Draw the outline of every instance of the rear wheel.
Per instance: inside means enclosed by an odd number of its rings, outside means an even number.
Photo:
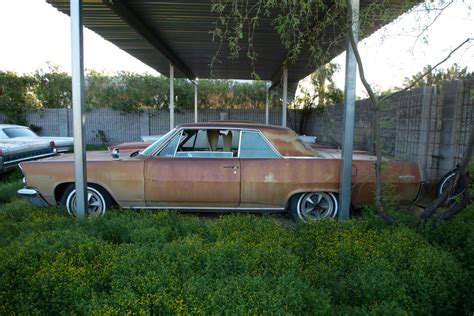
[[[309,192],[294,196],[290,202],[290,213],[295,220],[306,222],[311,222],[330,217],[336,217],[338,210],[338,202],[336,196],[330,192]]]
[[[104,214],[112,206],[112,202],[110,197],[108,193],[103,189],[100,186],[89,184],[87,188],[87,196],[88,208],[85,215],[88,217],[91,216],[99,216]],[[77,205],[75,185],[71,185],[65,192],[62,197],[61,201],[61,205],[65,208],[70,215],[76,217],[77,215]]]

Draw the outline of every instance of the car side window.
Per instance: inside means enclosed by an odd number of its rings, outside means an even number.
[[[239,131],[226,129],[191,129],[187,130],[184,130],[179,141],[175,157],[186,157],[209,158],[228,158],[237,157],[239,137]]]
[[[263,138],[261,134],[257,132],[243,131],[242,133],[240,149],[240,158],[278,158],[278,156],[270,146]]]
[[[176,150],[181,134],[178,134],[159,152],[158,156],[162,156],[171,157],[175,155]]]

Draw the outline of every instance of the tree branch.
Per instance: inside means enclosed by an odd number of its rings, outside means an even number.
[[[412,47],[412,51],[413,50],[416,43],[424,32],[426,32],[437,20],[444,11],[446,9],[455,1],[451,0],[450,2],[443,7],[435,10],[439,11],[435,17],[432,22],[425,26],[421,32],[417,36]],[[429,10],[433,10],[435,9],[431,9]],[[427,8],[426,8],[427,10],[429,9]]]
[[[392,97],[396,95],[406,91],[412,88],[425,77],[438,67],[445,62],[458,50],[463,46],[473,40],[474,40],[474,38],[468,38],[465,40],[454,49],[442,60],[430,69],[425,72],[417,78],[408,86],[398,91],[392,93],[386,96],[381,99],[382,102],[387,100]]]

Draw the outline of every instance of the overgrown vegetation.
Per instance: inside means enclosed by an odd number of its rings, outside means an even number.
[[[300,117],[299,122],[296,122],[296,115],[293,127],[297,133],[304,135],[311,118],[311,114],[313,111],[318,115],[322,115],[328,105],[332,105],[341,104],[343,101],[343,91],[337,87],[332,76],[339,70],[339,65],[337,64],[330,63],[319,68],[309,76],[309,85],[302,84],[300,94],[293,100],[291,107],[302,110]]]
[[[36,80],[30,75],[20,76],[12,72],[6,72],[0,71],[0,110],[7,118],[7,123],[16,123],[25,125],[26,121],[25,114],[27,110],[33,109],[38,107],[38,101],[33,92],[34,91]]]
[[[474,282],[474,206],[451,221],[442,223],[438,230],[428,226],[416,233],[413,216],[404,212],[395,213],[402,225],[394,228],[370,213],[345,223],[329,220],[310,225],[284,225],[272,216],[240,215],[226,215],[214,220],[170,212],[157,212],[113,210],[101,218],[77,221],[58,208],[38,209],[14,198],[13,189],[7,189],[11,192],[0,198],[0,314],[167,314],[171,313],[214,314],[421,314],[471,314],[474,310],[473,286]],[[2,178],[1,192],[10,185],[19,186],[18,173]]]
[[[16,198],[16,191],[21,188],[21,181],[18,179],[21,179],[21,173],[18,169],[17,171],[1,174],[0,175],[0,204],[5,203],[12,201]]]
[[[474,78],[474,72],[469,72],[467,67],[461,68],[456,62],[446,69],[433,69],[433,66],[429,65],[426,65],[421,72],[419,72],[411,77],[410,78],[406,77],[404,81],[404,86],[417,87],[426,86],[424,85],[441,87],[442,83],[448,81],[459,80],[463,80],[471,78]],[[426,73],[425,77],[422,75]]]
[[[96,108],[110,108],[124,112],[139,111],[144,108],[167,109],[169,105],[169,79],[163,76],[154,76],[147,74],[139,74],[128,72],[119,72],[111,74],[90,70],[86,74],[86,108],[90,110]],[[15,73],[0,71],[0,112],[7,116],[7,120],[12,123],[26,124],[25,113],[32,109],[55,108],[65,108],[71,106],[71,77],[57,66],[50,65],[48,69],[39,70],[32,75],[19,75]],[[265,82],[243,82],[228,80],[199,80],[199,105],[200,109],[213,108],[263,108],[265,104]],[[175,103],[178,110],[194,107],[194,85],[186,79],[175,79]],[[273,98],[273,103],[277,103],[279,99]]]

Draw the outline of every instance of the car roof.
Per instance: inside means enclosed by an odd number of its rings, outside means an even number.
[[[0,128],[16,127],[19,128],[27,128],[29,127],[19,125],[11,124],[0,124]]]
[[[299,140],[297,134],[292,130],[288,128],[272,125],[267,125],[244,121],[213,121],[215,122],[197,123],[182,124],[176,127],[179,128],[205,128],[210,129],[214,128],[239,129],[251,129],[260,130],[278,151],[282,156],[314,156],[314,152],[300,141]]]
[[[282,132],[291,130],[287,128],[279,126],[261,124],[249,121],[233,121],[227,120],[225,121],[214,121],[198,123],[187,123],[178,125],[177,128],[210,128],[214,127],[219,128],[229,128],[250,129],[256,129],[264,131],[278,131]]]

